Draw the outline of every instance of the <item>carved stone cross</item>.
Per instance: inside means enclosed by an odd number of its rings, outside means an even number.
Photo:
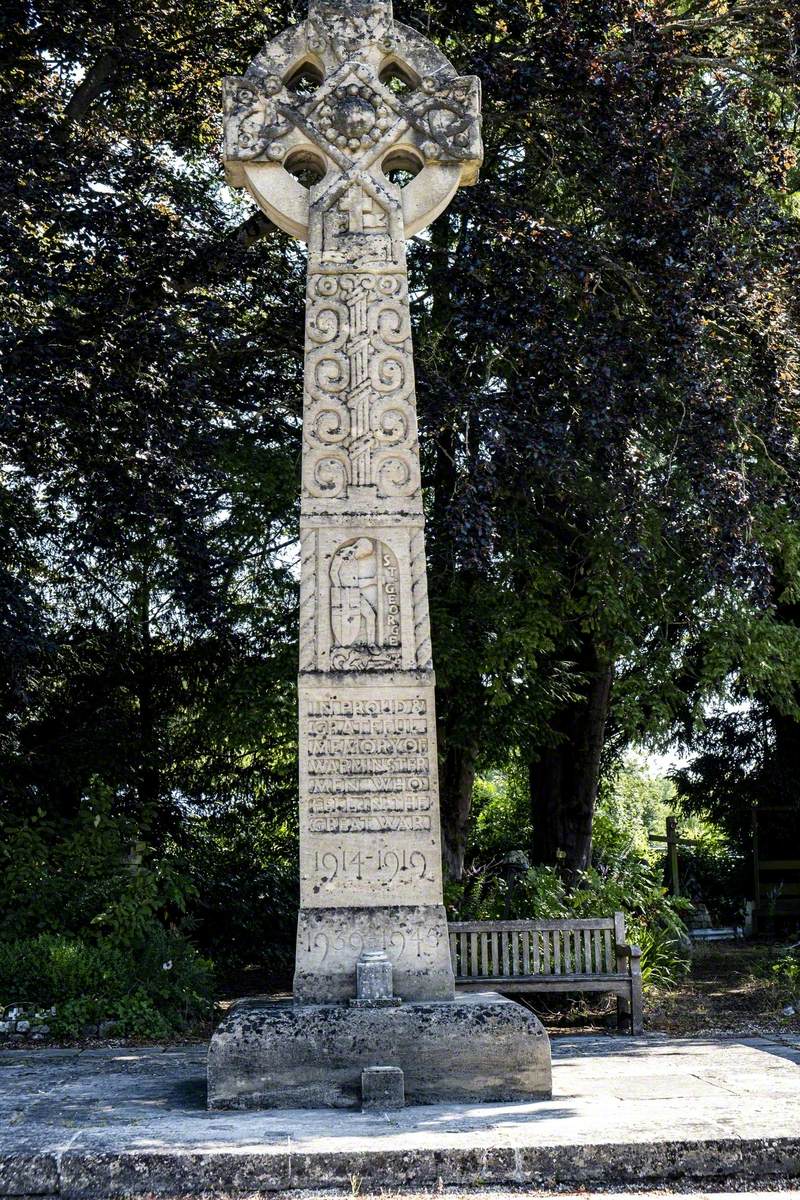
[[[481,160],[479,80],[461,76],[426,38],[393,20],[391,0],[311,0],[308,20],[270,42],[241,77],[225,80],[225,166],[230,184],[247,189],[264,212],[284,231],[308,243],[301,527],[300,669],[300,904],[294,998],[303,1002],[329,1002],[354,996],[356,963],[366,946],[384,950],[392,961],[395,992],[404,999],[449,998],[454,991],[442,890],[434,697],[405,241],[440,215],[460,185],[475,183]],[[390,177],[399,169],[414,176],[402,189]],[[308,189],[300,179],[309,172],[318,180]]]

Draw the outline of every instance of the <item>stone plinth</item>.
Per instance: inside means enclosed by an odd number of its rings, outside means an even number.
[[[358,1009],[337,1005],[305,1005],[256,999],[241,1000],[229,1013],[212,1038],[208,1060],[208,1107],[213,1109],[359,1107],[362,1100],[362,1071],[373,1066],[393,1066],[403,1070],[406,1103],[423,1104],[456,1101],[517,1101],[551,1098],[552,1088],[549,1038],[537,1018],[527,1009],[493,992],[470,994],[448,1002],[410,1002],[396,1008]]]

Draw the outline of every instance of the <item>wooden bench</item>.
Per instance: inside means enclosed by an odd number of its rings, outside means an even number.
[[[522,992],[606,992],[616,994],[619,1027],[628,1026],[633,1034],[641,1034],[643,1026],[641,959],[640,948],[626,944],[624,914],[616,913],[613,917],[580,919],[455,922],[449,924],[450,952],[458,990],[480,991],[490,987],[503,991]]]

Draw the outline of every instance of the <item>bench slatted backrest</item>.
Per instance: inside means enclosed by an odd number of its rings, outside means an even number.
[[[454,973],[457,979],[503,979],[535,975],[604,975],[617,973],[617,936],[624,939],[624,929],[618,913],[616,917],[568,920],[459,922],[449,924],[450,951]]]

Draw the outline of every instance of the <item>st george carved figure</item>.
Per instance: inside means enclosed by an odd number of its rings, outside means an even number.
[[[360,666],[399,667],[399,649],[401,638],[399,591],[399,567],[394,553],[383,542],[361,537],[340,548],[333,557],[331,568],[331,605],[333,642],[344,647],[358,647],[364,659]],[[332,665],[338,669],[346,669],[356,661],[333,650]]]
[[[446,58],[418,32],[394,21],[390,0],[311,0],[308,19],[267,44],[243,76],[225,80],[225,165],[230,184],[245,188],[269,217],[291,236],[308,242],[302,484],[299,707],[301,908],[298,924],[295,999],[303,1004],[342,1001],[354,995],[356,962],[365,947],[384,950],[392,962],[395,993],[404,1000],[451,999],[453,987],[442,886],[434,695],[405,243],[442,213],[460,185],[475,183],[482,156],[479,80],[460,76]],[[402,189],[389,176],[401,168],[412,177]]]
[[[360,643],[367,645],[377,645],[379,641],[378,626],[378,582],[377,559],[374,542],[366,538],[358,538],[352,543],[342,548],[335,554],[331,568],[331,576],[334,586],[332,590],[332,606],[334,639],[341,645]]]

